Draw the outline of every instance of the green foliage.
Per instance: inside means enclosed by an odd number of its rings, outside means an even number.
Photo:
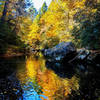
[[[34,5],[32,0],[25,0],[25,4],[26,8],[25,10],[28,14],[28,16],[30,16],[33,21],[36,16],[37,16],[38,12],[36,8],[34,8]]]
[[[42,8],[41,8],[39,13],[42,15],[47,11],[47,5],[45,1],[42,6]]]
[[[0,15],[3,10],[3,8],[5,1],[4,0],[0,0]]]
[[[98,4],[96,8],[91,8],[90,10],[90,7],[86,7],[85,9],[81,10],[80,11],[76,13],[75,18],[75,22],[76,20],[77,25],[75,25],[73,31],[72,29],[72,34],[74,37],[74,42],[75,42],[77,46],[89,48],[87,49],[100,49],[100,9],[97,7],[99,7]]]
[[[40,18],[44,15],[48,8],[46,2],[44,2],[39,12],[36,16],[34,20],[36,22],[39,24]]]
[[[3,53],[1,54],[5,53],[9,45],[14,45],[22,47],[25,47],[22,45],[25,45],[21,42],[20,37],[18,37],[16,33],[13,32],[10,25],[6,22],[4,23],[0,22],[0,53]]]
[[[3,9],[6,8],[6,15],[5,13],[4,17],[2,12],[0,12],[1,16],[3,16],[5,20],[6,16],[7,18],[4,23],[2,22],[0,22],[0,38],[1,44],[0,42],[1,48],[5,47],[2,45],[3,40],[7,42],[3,42],[9,45],[16,45],[22,47],[20,48],[24,48],[26,46],[23,44],[29,45],[35,49],[38,48],[40,49],[45,48],[51,48],[61,42],[65,41],[63,42],[72,41],[72,38],[77,47],[88,47],[88,49],[99,49],[100,47],[99,45],[100,43],[100,4],[98,3],[94,0],[68,0],[57,0],[59,1],[53,0],[51,3],[49,7],[48,8],[46,3],[45,1],[38,13],[37,11],[34,7],[31,0],[25,0],[26,2],[18,0],[19,1],[14,0],[10,0],[13,1],[8,3],[10,4],[6,7],[5,7],[3,3],[1,5],[0,3],[0,7],[2,6],[2,11],[4,11]],[[13,4],[14,4],[17,3],[21,5],[14,7],[13,8]],[[26,3],[26,9],[24,6],[25,4],[23,3]],[[12,4],[12,6],[10,7],[8,6]],[[0,0],[1,3],[2,0]],[[10,15],[11,17],[11,18],[9,17]],[[26,11],[25,13],[23,12]]]
[[[17,38],[16,33],[12,33],[14,32],[12,31],[10,26],[7,22],[3,23],[1,21],[0,26],[0,39],[2,39],[3,40],[9,44],[16,44],[16,40]]]
[[[32,6],[29,10],[29,13],[32,19],[34,19],[37,15],[38,14],[37,10],[33,7]]]

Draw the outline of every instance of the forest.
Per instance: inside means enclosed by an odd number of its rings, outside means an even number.
[[[0,100],[100,100],[100,61],[97,59],[100,59],[100,0],[36,0],[0,0]],[[37,1],[43,2],[42,6],[38,10],[35,5]],[[51,1],[49,5],[48,1]],[[37,6],[41,6],[38,3]]]
[[[74,43],[77,48],[85,48],[89,50],[99,50],[100,48],[99,43],[100,45],[100,29],[99,31],[100,25],[100,1],[98,0],[52,0],[51,4],[48,7],[45,1],[43,5],[38,12],[36,8],[34,8],[34,5],[31,0],[0,0],[0,54],[23,52],[24,52],[31,48],[36,49],[51,48],[58,44],[62,42],[66,42],[71,41]]]

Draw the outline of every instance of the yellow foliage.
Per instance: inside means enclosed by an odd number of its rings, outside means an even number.
[[[21,36],[23,37],[23,41],[25,41],[25,42],[30,44],[31,46],[33,42],[34,44],[36,40],[40,41],[41,43],[45,41],[45,42],[49,43],[49,44],[53,42],[52,39],[52,38],[58,36],[56,37],[60,37],[60,41],[69,41],[71,36],[66,33],[73,29],[73,23],[74,23],[72,19],[73,19],[73,15],[78,11],[74,8],[80,8],[84,7],[84,4],[85,0],[79,1],[81,0],[75,0],[74,2],[70,0],[53,0],[48,8],[47,12],[44,13],[40,18],[40,20],[38,17],[40,16],[38,14],[36,18],[33,22],[30,18],[27,17],[23,18],[23,23],[21,25],[21,29],[25,36]],[[50,43],[49,42],[48,38],[51,38]],[[38,19],[38,20],[37,22],[37,17]]]
[[[86,0],[52,0],[51,4],[49,5],[48,9],[45,13],[40,16],[40,14],[37,15],[34,21],[30,20],[32,19],[27,18],[23,18],[23,22],[21,26],[23,32],[25,36],[22,36],[23,40],[27,43],[31,45],[34,43],[34,44],[34,45],[38,45],[36,44],[36,40],[40,42],[40,44],[38,46],[41,48],[43,48],[42,45],[47,44],[49,45],[54,43],[52,42],[54,42],[52,38],[59,37],[60,41],[59,39],[60,42],[65,41],[71,41],[73,38],[70,33],[71,29],[72,31],[75,24],[73,17],[80,9],[85,9],[85,4]],[[98,10],[96,9],[92,9],[91,12],[94,13]]]
[[[30,34],[37,33],[39,29],[39,25],[37,23],[33,23],[32,26],[31,24],[29,28],[31,29]]]
[[[21,74],[23,75],[19,75],[19,79],[20,77],[21,81],[24,81],[26,77],[27,78],[31,78],[29,79],[33,80],[35,79],[38,85],[42,87],[42,92],[44,92],[40,94],[47,96],[45,97],[48,97],[49,100],[55,100],[55,99],[59,100],[63,100],[63,98],[65,98],[69,95],[67,94],[71,94],[72,89],[73,90],[77,91],[79,88],[79,83],[78,85],[79,79],[75,76],[74,76],[70,79],[64,78],[66,79],[62,78],[61,78],[51,70],[48,70],[45,65],[45,60],[42,58],[35,58],[35,56],[31,57],[29,57],[26,62],[26,72],[24,71],[25,72]],[[42,100],[46,100],[45,99],[41,97]]]
[[[69,27],[69,29],[73,29],[73,25],[69,25],[68,29]]]
[[[85,7],[85,5],[84,5],[86,0],[82,0],[75,3],[75,4],[77,8],[81,8],[81,9]]]
[[[97,11],[97,9],[92,9],[91,11],[92,13],[96,13]]]

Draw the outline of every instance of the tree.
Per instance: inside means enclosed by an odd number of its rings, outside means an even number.
[[[100,4],[99,4],[96,2],[94,2],[92,1],[93,4],[91,4],[91,2],[87,1],[89,2],[86,2],[84,3],[86,4],[85,9],[81,10],[78,11],[80,12],[77,12],[74,18],[77,24],[75,25],[73,30],[72,33],[73,37],[74,35],[74,39],[77,44],[80,44],[81,47],[87,47],[89,49],[98,49],[100,48],[99,43],[100,45],[100,38],[99,40],[100,34],[100,29],[99,31],[100,27],[100,7],[99,9]],[[87,3],[88,3],[88,7],[87,4]],[[90,6],[89,5],[90,3]]]
[[[26,3],[25,10],[26,11],[28,16],[30,16],[33,21],[36,16],[37,16],[38,12],[36,8],[34,8],[34,4],[32,0],[25,0],[25,5]]]
[[[5,3],[3,13],[1,19],[3,21],[7,20],[6,19],[7,13],[9,8],[10,0],[6,0]]]
[[[21,40],[20,40],[18,35],[17,35],[20,29],[19,24],[19,17],[21,17],[24,13],[24,7],[23,9],[24,4],[24,0],[5,0],[4,4],[5,3],[3,8],[1,17],[0,22],[0,42],[1,40],[0,46],[1,48],[0,49],[2,49],[1,52],[4,51],[5,53],[5,48],[6,48],[10,45],[16,45],[18,46],[22,44]],[[4,45],[5,43],[5,46],[2,45],[2,40]]]
[[[2,14],[5,2],[4,0],[0,0],[0,16],[1,18]]]
[[[46,2],[44,2],[41,8],[39,13],[42,15],[46,12],[48,8]]]
[[[34,20],[38,13],[39,12],[35,9],[37,8],[32,7],[28,9],[30,10],[28,12],[32,20]]]

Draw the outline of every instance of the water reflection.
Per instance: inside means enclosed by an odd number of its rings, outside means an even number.
[[[87,62],[88,63],[80,63],[75,62],[75,66],[66,64],[63,63],[63,64],[57,62],[55,63],[48,62],[41,56],[43,55],[37,56],[33,55],[33,56],[28,57],[0,58],[0,100],[99,100],[100,96],[100,66],[92,65]],[[77,78],[76,76],[77,74]]]
[[[68,94],[71,94],[72,90],[73,90],[77,91],[79,88],[79,80],[74,74],[71,78],[70,76],[70,79],[61,77],[56,74],[52,69],[49,69],[45,66],[47,65],[45,60],[42,56],[38,57],[35,57],[35,55],[33,56],[31,56],[27,58],[26,59],[25,67],[23,66],[18,67],[17,74],[17,76],[20,81],[22,85],[23,91],[24,91],[23,96],[24,100],[64,100],[68,99]]]
[[[19,81],[16,76],[16,74],[17,62],[20,66],[21,63],[23,63],[23,58],[20,58],[20,62],[17,58],[0,58],[0,100],[22,100],[23,99],[22,96],[22,92],[23,94],[22,90],[21,85]]]
[[[67,78],[65,77],[70,78],[74,77],[72,76],[75,75],[75,66],[71,64],[67,63],[61,63],[57,62],[53,63],[52,61],[52,63],[48,61],[46,61],[46,66],[47,68],[52,70],[59,76],[63,78]]]

